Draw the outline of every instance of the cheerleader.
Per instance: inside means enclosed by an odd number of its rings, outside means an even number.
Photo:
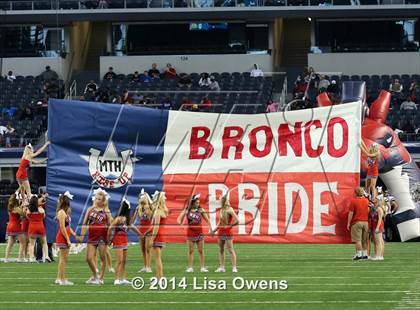
[[[116,254],[116,260],[114,278],[114,285],[131,285],[131,282],[126,279],[126,265],[128,250],[128,231],[131,225],[130,220],[130,205],[129,201],[124,198],[121,205],[118,215],[112,222],[108,230],[108,240],[112,240],[112,244]]]
[[[28,254],[28,247],[29,239],[28,235],[29,225],[29,220],[27,216],[27,213],[28,209],[26,205],[22,205],[22,209],[21,224],[21,240],[19,250],[19,257],[21,257],[22,261],[27,262]]]
[[[6,248],[4,262],[9,262],[9,257],[12,250],[13,246],[17,241],[22,242],[21,225],[19,221],[21,216],[23,213],[22,208],[19,204],[18,198],[16,194],[12,194],[9,198],[8,203],[8,214],[9,218],[7,226],[6,233],[8,240]],[[21,251],[19,251],[19,256],[18,261],[22,261],[23,257]]]
[[[110,197],[107,192],[99,188],[94,190],[93,201],[93,206],[87,209],[83,223],[81,235],[79,241],[83,240],[84,237],[88,231],[88,237],[86,255],[86,260],[92,273],[92,277],[85,282],[88,284],[101,285],[105,282],[103,282],[106,266],[107,231],[110,224],[110,220],[111,216],[108,210],[108,202]],[[101,268],[99,276],[96,267],[96,251],[99,250],[99,252],[101,263]]]
[[[143,188],[139,194],[138,205],[133,216],[133,224],[136,220],[138,216],[139,220],[139,225],[138,229],[139,237],[139,241],[143,258],[144,266],[138,271],[140,272],[151,273],[152,271],[150,264],[150,251],[152,243],[152,237],[151,237],[153,225],[152,226],[153,215],[152,200],[148,193],[146,193]]]
[[[156,278],[159,279],[163,277],[163,266],[161,256],[161,252],[165,244],[165,235],[164,231],[169,211],[166,206],[166,198],[164,192],[155,192],[154,196],[153,207],[155,211],[154,213],[153,220],[152,245],[153,252],[155,260],[156,268]]]
[[[21,193],[23,201],[31,197],[31,190],[29,181],[28,176],[27,168],[29,167],[31,163],[40,164],[46,161],[37,161],[33,159],[41,154],[48,146],[51,143],[47,141],[42,147],[38,149],[35,153],[31,144],[26,145],[20,162],[19,167],[16,173],[16,179],[19,185],[19,192]]]
[[[375,199],[373,208],[370,209],[368,225],[369,225],[369,230],[371,239],[374,243],[375,253],[375,257],[371,257],[371,260],[384,260],[384,242],[383,238],[384,226],[384,222],[383,220],[385,213],[384,201],[382,195],[380,195]]]
[[[204,245],[204,237],[202,225],[202,219],[204,219],[210,229],[210,233],[212,230],[211,225],[209,219],[205,210],[200,207],[200,194],[198,194],[193,196],[191,200],[186,209],[182,211],[177,220],[179,225],[183,225],[184,219],[187,218],[187,222],[188,226],[187,231],[188,257],[188,266],[186,270],[187,273],[193,272],[194,245],[196,242],[198,250],[200,259],[200,272],[208,272],[208,270],[205,266]]]
[[[363,153],[367,156],[367,164],[368,166],[367,171],[366,184],[366,188],[370,197],[370,199],[374,200],[377,194],[376,189],[376,184],[379,172],[378,171],[380,153],[377,144],[375,143],[372,144],[369,149],[368,149],[362,139],[361,145],[361,149]]]
[[[225,263],[224,252],[225,244],[231,256],[232,266],[232,272],[236,273],[237,272],[236,258],[236,254],[233,247],[233,234],[232,230],[233,226],[237,225],[239,221],[237,216],[233,209],[229,204],[228,199],[228,192],[221,198],[221,207],[219,213],[219,222],[216,228],[213,232],[214,233],[218,230],[219,243],[219,266],[215,272],[225,272],[224,261]]]
[[[65,278],[65,269],[68,259],[71,243],[70,236],[77,237],[74,231],[70,228],[71,218],[71,214],[70,201],[73,200],[73,194],[72,196],[68,190],[62,195],[60,194],[58,201],[56,212],[56,217],[58,225],[58,228],[56,236],[56,245],[59,249],[59,259],[57,277],[55,284],[62,285],[74,285],[74,283],[69,281]]]
[[[46,239],[45,228],[44,224],[45,212],[43,208],[38,205],[39,201],[37,196],[33,195],[30,200],[28,210],[26,214],[29,220],[28,234],[29,240],[28,253],[29,251],[29,262],[36,262],[34,255],[34,249],[36,240],[39,238],[41,242],[42,250],[42,262],[48,261],[51,262],[51,260],[48,255],[48,248]]]

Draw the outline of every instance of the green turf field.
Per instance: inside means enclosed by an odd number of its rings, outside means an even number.
[[[420,243],[394,243],[386,245],[385,261],[352,261],[353,247],[349,245],[308,245],[236,244],[239,274],[232,274],[229,262],[225,274],[213,273],[217,265],[217,250],[214,244],[206,245],[207,266],[211,272],[207,274],[196,273],[187,275],[184,271],[186,266],[186,246],[179,244],[169,244],[163,252],[165,277],[175,277],[179,280],[185,276],[191,285],[194,275],[201,282],[205,276],[213,280],[227,280],[227,290],[193,290],[190,285],[185,291],[181,288],[153,291],[148,289],[148,279],[144,289],[137,291],[129,286],[113,286],[113,275],[107,273],[104,286],[89,286],[84,283],[90,275],[87,265],[84,260],[85,251],[78,255],[71,255],[67,271],[67,277],[74,282],[75,286],[58,286],[53,284],[56,276],[56,264],[38,264],[0,263],[0,309],[165,309],[332,309],[336,310],[355,309],[420,309]],[[288,280],[288,290],[233,290],[231,281],[236,275],[248,280]],[[137,272],[141,264],[138,246],[131,246],[129,251],[128,272],[129,277],[144,275]],[[4,244],[0,248],[0,258],[4,255]],[[194,271],[198,271],[198,256],[196,258]]]

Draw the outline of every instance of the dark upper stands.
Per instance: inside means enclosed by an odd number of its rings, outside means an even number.
[[[0,76],[0,125],[4,126],[9,124],[15,129],[14,133],[10,135],[10,147],[16,147],[21,146],[27,143],[34,143],[38,139],[40,135],[46,131],[47,125],[47,110],[45,106],[46,96],[43,90],[44,84],[40,77],[28,76],[16,76],[16,80],[11,82]],[[57,82],[59,93],[50,94],[54,97],[62,97],[63,89],[63,80]],[[6,137],[0,137],[0,147],[6,146]],[[39,103],[44,102],[44,104]]]
[[[138,8],[156,8],[187,7],[191,6],[196,7],[241,7],[245,6],[249,7],[266,6],[311,6],[352,5],[374,5],[405,4],[419,4],[420,0],[361,0],[357,1],[345,0],[267,0],[263,1],[255,0],[219,0],[209,1],[205,0],[201,1],[173,0],[107,0],[105,5],[100,5],[98,0],[34,0],[0,1],[0,10],[42,10],[57,9],[66,10],[89,9],[99,9]]]

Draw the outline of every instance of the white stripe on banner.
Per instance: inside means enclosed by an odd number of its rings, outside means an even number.
[[[165,174],[218,173],[225,173],[229,171],[266,173],[267,172],[343,172],[359,173],[360,169],[361,107],[359,102],[349,104],[286,112],[250,115],[198,113],[187,113],[175,111],[170,111],[168,120],[167,133],[164,147],[163,168]]]

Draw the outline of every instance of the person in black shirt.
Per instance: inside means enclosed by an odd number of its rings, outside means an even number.
[[[109,69],[107,73],[106,72],[103,78],[105,80],[111,80],[115,79],[117,75],[115,74],[117,73],[113,72],[113,67],[109,67]]]
[[[153,78],[156,79],[156,78],[160,78],[160,72],[157,68],[157,64],[153,62],[152,67],[148,72],[148,75]]]

